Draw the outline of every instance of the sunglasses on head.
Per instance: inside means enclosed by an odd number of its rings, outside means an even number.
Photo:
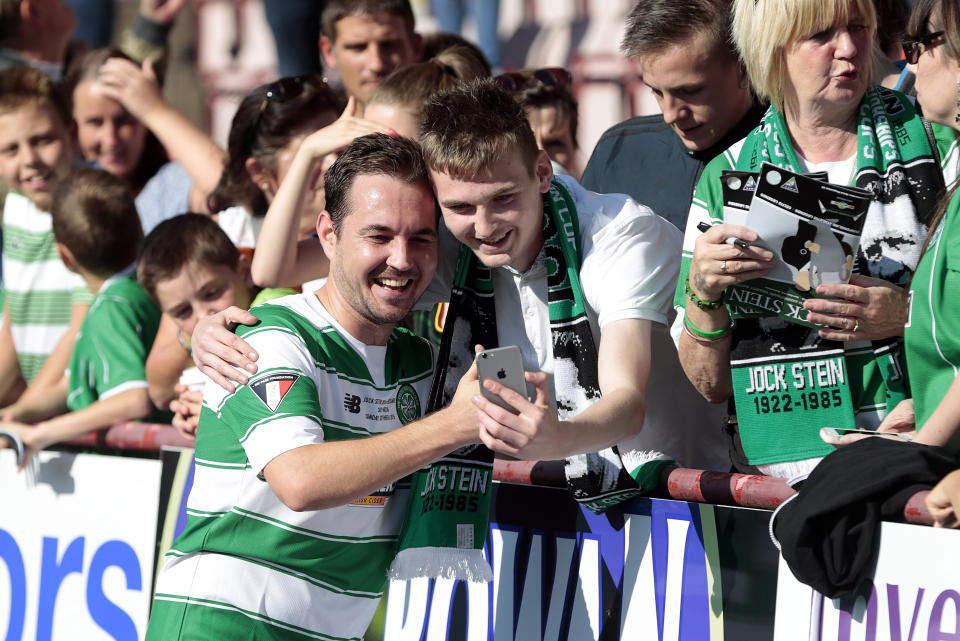
[[[569,87],[572,82],[572,74],[565,68],[553,67],[551,68],[543,68],[532,71],[524,71],[510,72],[499,75],[494,78],[495,83],[507,92],[514,93],[536,86],[558,87]]]
[[[301,95],[308,84],[320,89],[327,86],[323,79],[313,74],[303,74],[305,75],[284,77],[279,79],[267,86],[264,96],[255,119],[250,130],[250,142],[251,146],[263,115],[272,103],[284,103],[295,99]]]
[[[938,31],[915,38],[910,38],[904,37],[901,42],[905,58],[908,64],[916,64],[924,51],[929,49],[937,43],[936,41],[943,37],[945,31]]]

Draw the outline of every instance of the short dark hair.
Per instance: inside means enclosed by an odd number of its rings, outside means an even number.
[[[414,33],[415,20],[409,0],[327,0],[321,15],[321,24],[322,32],[334,43],[337,37],[336,24],[343,18],[348,16],[363,15],[374,16],[381,13],[387,13],[402,18],[410,36]]]
[[[349,213],[351,188],[358,175],[385,175],[409,183],[421,182],[429,186],[429,179],[420,149],[416,142],[405,138],[396,138],[378,133],[357,137],[347,146],[334,164],[329,169],[324,176],[325,206],[331,218],[335,232],[339,236],[343,220]]]
[[[470,177],[490,168],[511,150],[518,150],[522,161],[532,177],[535,170],[538,147],[524,109],[511,95],[489,79],[479,79],[450,90],[437,93],[425,106],[422,114],[420,142],[427,166],[432,170],[447,173],[456,178]]]
[[[53,194],[51,210],[53,232],[57,242],[69,249],[79,266],[101,278],[108,278],[123,271],[135,262],[143,233],[133,197],[124,181],[103,170],[78,167],[59,182]]]
[[[640,0],[627,18],[626,29],[620,48],[628,58],[637,59],[653,54],[658,54],[673,46],[685,43],[697,35],[709,34],[715,46],[725,48],[735,60],[739,57],[732,39],[731,0]]]
[[[138,282],[159,305],[156,295],[156,286],[160,282],[174,278],[190,263],[225,267],[232,270],[238,269],[239,252],[226,234],[210,216],[193,213],[185,213],[161,222],[144,239],[138,267]]]
[[[552,106],[556,108],[559,116],[564,117],[568,120],[571,135],[574,146],[578,146],[577,136],[578,130],[578,104],[568,88],[559,85],[553,86],[539,84],[526,88],[517,94],[516,98],[524,108],[541,108],[547,106]]]
[[[27,66],[17,66],[0,71],[0,115],[18,111],[26,105],[49,109],[58,117],[65,128],[69,129],[71,118],[68,103],[62,86],[52,80],[41,71]]]

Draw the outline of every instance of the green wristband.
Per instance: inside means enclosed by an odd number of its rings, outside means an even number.
[[[716,340],[732,330],[734,324],[732,318],[730,318],[727,325],[719,330],[709,331],[702,330],[696,327],[690,320],[688,315],[684,315],[684,324],[686,328],[696,336],[708,340]]]
[[[710,301],[704,300],[698,297],[691,287],[688,279],[685,283],[685,290],[687,298],[699,308],[705,310],[718,310],[723,304],[722,297],[715,301]]]

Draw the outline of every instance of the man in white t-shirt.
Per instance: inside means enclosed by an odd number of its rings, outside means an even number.
[[[478,82],[437,96],[425,106],[421,123],[421,144],[446,227],[492,275],[497,340],[500,345],[520,345],[528,380],[537,391],[532,401],[489,380],[484,384],[518,411],[515,415],[478,396],[475,400],[484,444],[498,452],[529,459],[555,459],[623,444],[620,454],[635,447],[647,410],[646,389],[651,367],[651,330],[654,324],[667,324],[671,293],[679,268],[677,250],[683,238],[676,229],[650,210],[621,195],[599,195],[585,190],[569,177],[554,177],[547,153],[538,149],[522,108],[491,82]],[[454,264],[442,236],[440,268],[425,297],[446,295],[453,284]],[[566,287],[557,269],[558,260],[570,271],[573,313],[565,320],[557,292]],[[455,383],[468,363],[451,358],[450,378]],[[588,330],[577,334],[577,309],[582,307]],[[573,250],[563,255],[565,240],[572,240]],[[641,449],[666,449],[654,443]],[[551,214],[558,233],[551,234]]]

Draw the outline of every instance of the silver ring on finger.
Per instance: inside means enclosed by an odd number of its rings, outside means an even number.
[[[852,330],[853,333],[857,333],[860,327],[860,323],[858,318],[854,318],[855,322],[853,327]]]
[[[725,272],[727,271],[727,260],[722,260],[720,267],[720,271]]]

